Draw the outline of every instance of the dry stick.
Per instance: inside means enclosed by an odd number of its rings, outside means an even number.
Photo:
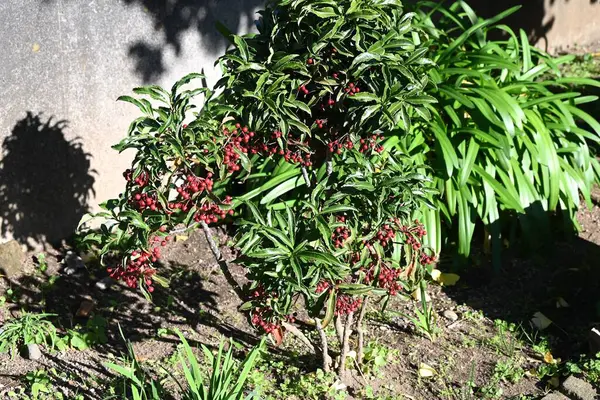
[[[311,187],[309,178],[308,173],[305,167],[301,167],[302,174],[305,181],[307,187],[309,188]]]
[[[323,365],[323,370],[325,373],[329,373],[331,369],[331,358],[328,352],[328,347],[327,338],[325,333],[322,327],[321,321],[319,318],[315,318],[315,322],[320,338],[321,342],[321,346]]]
[[[213,238],[209,228],[207,224],[203,221],[201,221],[201,225],[211,250],[219,266],[227,281],[232,287],[234,291],[237,295],[241,301],[245,301],[245,297],[242,289],[233,276],[230,271],[226,262],[222,257],[222,255],[218,247]]]
[[[335,319],[335,327],[341,349],[343,342],[343,326],[341,318],[343,318],[342,317],[338,315]]]
[[[316,345],[313,345],[307,337],[295,326],[287,322],[282,322],[282,326],[288,331],[295,336],[303,343],[308,347],[310,351],[312,351],[316,354],[318,354],[320,350]]]
[[[344,327],[344,333],[342,345],[342,350],[340,358],[340,363],[338,371],[338,375],[343,378],[345,371],[345,362],[347,355],[349,351],[349,340],[351,332],[351,327],[353,320],[353,311],[347,315],[346,321]]]
[[[229,284],[231,285],[241,301],[245,301],[245,296],[240,286],[230,272],[226,262],[222,257],[222,255],[215,242],[208,226],[203,220],[201,225],[207,239],[210,248]],[[317,354],[317,351],[306,336],[294,326],[285,322],[282,325],[291,333],[299,339],[313,351]]]
[[[364,334],[363,325],[362,325],[364,317],[366,313],[366,305],[368,301],[368,297],[364,295],[359,315],[357,322],[358,344],[358,350],[357,359],[359,364],[362,364],[364,355]]]

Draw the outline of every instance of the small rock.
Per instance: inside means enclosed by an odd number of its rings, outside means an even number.
[[[458,315],[453,311],[448,309],[443,312],[444,319],[445,318],[451,321],[452,322],[454,322],[458,320]]]
[[[570,399],[559,392],[552,392],[542,398],[541,400],[570,400]]]
[[[589,336],[589,340],[590,352],[594,355],[598,353],[600,353],[600,330],[594,328],[590,330]]]
[[[585,381],[581,379],[577,378],[573,376],[569,376],[562,384],[562,392],[573,400],[592,400],[596,399],[597,394],[595,390],[592,385]]]
[[[87,300],[87,299],[82,301],[76,313],[76,317],[87,317],[90,315],[94,308],[95,304],[92,300]]]
[[[68,251],[65,256],[63,261],[65,274],[69,275],[73,275],[78,273],[82,271],[85,267],[85,263],[83,261],[81,257],[80,257],[72,251]]]
[[[38,360],[42,357],[41,351],[38,345],[36,344],[28,344],[27,347],[27,358],[30,360]]]
[[[20,276],[24,268],[22,268],[25,256],[18,242],[13,240],[6,243],[0,244],[0,273],[10,279]]]
[[[100,280],[101,281],[96,282],[95,287],[100,290],[108,290],[115,282],[113,278],[109,277],[106,277]]]

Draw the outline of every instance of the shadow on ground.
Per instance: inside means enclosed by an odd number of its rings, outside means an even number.
[[[505,251],[502,270],[498,273],[494,273],[488,260],[482,260],[481,266],[472,267],[461,274],[461,284],[444,290],[457,304],[464,304],[481,311],[492,320],[499,319],[523,325],[525,329],[530,330],[531,326],[529,321],[536,312],[541,312],[553,322],[542,334],[549,337],[554,356],[564,359],[575,358],[589,352],[588,337],[591,328],[600,326],[600,245],[578,237],[567,241],[556,241],[541,248],[533,254],[523,256]]]
[[[25,117],[16,123],[10,136],[4,139],[0,161],[0,235],[5,236],[10,235],[20,242],[31,246],[33,242],[39,244],[51,243],[71,235],[75,230],[80,219],[88,210],[88,202],[94,193],[93,188],[95,171],[90,169],[91,155],[84,150],[78,137],[69,141],[65,136],[67,121],[44,117],[41,113],[35,114],[29,111]]]

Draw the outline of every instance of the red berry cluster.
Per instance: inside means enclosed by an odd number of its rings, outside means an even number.
[[[219,219],[224,219],[228,214],[233,216],[234,212],[233,209],[228,210],[224,210],[220,208],[220,206],[214,203],[210,203],[206,202],[200,207],[194,216],[194,219],[196,222],[215,223],[219,221]],[[223,203],[228,205],[231,201],[231,197],[227,196]]]
[[[205,191],[209,192],[213,189],[214,181],[212,180],[213,174],[208,172],[205,178],[198,177],[190,173],[186,178],[186,182],[181,186],[177,188],[177,192],[183,199],[188,200],[193,194]]]
[[[337,296],[336,302],[335,315],[337,316],[342,315],[346,315],[357,311],[362,303],[361,297],[356,299],[349,295],[342,294]]]
[[[156,194],[147,192],[145,193],[137,193],[129,199],[129,203],[136,208],[141,211],[148,209],[148,210],[155,211],[161,208],[161,204],[157,201]]]
[[[345,92],[351,96],[352,96],[356,93],[358,93],[360,92],[360,88],[354,83],[350,82],[344,89]]]
[[[321,129],[325,127],[327,121],[322,119],[317,119],[316,118],[315,123],[319,129]]]
[[[157,246],[160,245],[163,247],[165,247],[168,243],[170,241],[170,237],[168,236],[163,237],[159,236],[155,236],[154,238],[153,236],[152,242],[156,244]],[[162,226],[159,230],[160,232],[164,232],[166,231],[166,227]]]
[[[294,145],[291,140],[292,134],[288,135],[287,149],[281,149],[276,139],[282,138],[282,132],[274,130],[267,142],[264,138],[259,138],[257,134],[251,132],[247,126],[242,127],[240,123],[235,124],[236,129],[230,131],[224,127],[224,134],[229,137],[230,142],[225,145],[225,155],[223,161],[227,167],[229,174],[240,170],[240,153],[261,154],[266,157],[277,154],[284,157],[287,162],[298,163],[308,167],[312,165],[310,158],[310,154],[302,154],[302,150],[293,150]],[[308,143],[297,143],[301,145],[308,146]]]
[[[146,171],[142,171],[134,180],[133,177],[133,172],[131,169],[127,169],[123,174],[127,182],[133,182],[133,183],[141,188],[145,187],[148,184],[149,180],[149,175]]]
[[[343,247],[345,241],[349,238],[350,234],[350,230],[345,226],[341,226],[336,228],[332,235],[332,240],[336,248],[340,248]],[[338,222],[345,223],[346,219],[345,216],[338,216],[337,219]]]
[[[330,282],[323,280],[317,284],[317,286],[315,292],[318,294],[323,292],[329,289],[331,286]]]
[[[269,322],[265,320],[266,315],[271,313],[272,309],[269,307],[256,307],[251,313],[251,321],[254,326],[258,326],[262,328],[267,334],[271,333],[279,328],[279,325]]]
[[[382,227],[377,234],[376,237],[380,244],[385,247],[389,242],[394,240],[395,235],[395,231],[390,225],[386,224],[382,226]]]
[[[344,148],[348,149],[352,149],[354,146],[353,142],[349,140],[344,141],[346,142],[340,142],[339,140],[335,140],[327,144],[328,150],[331,153],[341,154]]]
[[[401,232],[405,234],[406,237],[405,242],[412,246],[413,250],[418,250],[422,247],[421,242],[421,238],[426,235],[426,232],[422,225],[416,221],[417,225],[409,228],[405,226],[401,227]]]
[[[118,280],[122,280],[131,288],[137,288],[139,279],[143,276],[144,282],[147,287],[148,292],[152,293],[154,289],[151,278],[156,272],[151,263],[156,262],[160,257],[160,249],[157,247],[150,252],[142,250],[135,250],[131,252],[128,263],[121,267],[111,268],[107,268],[107,271],[112,278]]]
[[[365,284],[370,284],[375,282],[379,288],[387,289],[392,296],[396,295],[398,291],[402,290],[402,285],[398,281],[399,276],[400,278],[401,270],[399,269],[394,269],[384,265],[380,266],[378,275],[375,278],[375,266],[371,264],[369,269],[366,274],[364,280]]]
[[[423,265],[429,265],[435,263],[436,259],[437,258],[433,255],[428,255],[424,253],[422,253],[420,259],[420,263]]]
[[[297,89],[305,95],[308,95],[309,94],[309,90],[307,89],[305,85],[302,85]]]
[[[383,152],[384,148],[377,143],[385,138],[381,134],[381,136],[374,134],[372,136],[366,139],[360,139],[360,144],[358,150],[362,153],[366,152],[372,149],[379,153]]]

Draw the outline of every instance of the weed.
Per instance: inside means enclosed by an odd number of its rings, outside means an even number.
[[[52,323],[45,318],[55,315],[44,313],[36,314],[24,312],[19,318],[15,318],[8,321],[3,325],[0,334],[0,353],[6,352],[10,352],[12,358],[20,348],[29,344],[42,344],[49,346],[49,350],[53,350],[59,340],[56,329]]]
[[[379,375],[380,369],[384,366],[399,353],[398,350],[392,349],[380,344],[376,341],[373,341],[365,346],[362,370],[365,374]]]
[[[176,331],[182,345],[182,350],[179,354],[179,364],[186,378],[183,384],[176,379],[175,382],[182,392],[182,398],[189,400],[226,400],[252,399],[254,394],[248,395],[244,393],[244,387],[251,371],[264,347],[264,341],[250,352],[244,361],[240,365],[233,357],[234,342],[230,340],[229,351],[224,351],[225,343],[221,341],[217,353],[213,354],[206,346],[202,346],[202,350],[212,369],[210,376],[206,379],[198,361],[186,339],[180,331]],[[127,342],[128,353],[126,357],[129,366],[123,366],[112,363],[106,363],[105,367],[117,373],[121,380],[120,384],[112,389],[115,395],[108,398],[120,398],[127,393],[132,393],[134,399],[160,400],[165,398],[167,393],[161,382],[153,378],[141,365],[136,358],[131,342]]]
[[[44,253],[40,253],[35,257],[36,261],[36,268],[38,272],[42,273],[42,274],[46,272],[48,268],[48,263],[47,265],[46,257]]]
[[[66,339],[69,345],[81,351],[88,349],[88,348],[98,344],[105,344],[108,340],[106,333],[107,322],[106,319],[99,315],[94,315],[92,318],[88,319],[85,328],[77,327],[71,330],[68,330]]]
[[[515,384],[519,382],[524,376],[525,372],[518,362],[512,359],[497,362],[494,371],[494,378],[499,381],[503,381]]]
[[[506,356],[506,357],[513,358],[519,346],[519,342],[515,336],[516,326],[515,324],[500,320],[495,320],[496,334],[488,340],[488,344],[497,352]]]

